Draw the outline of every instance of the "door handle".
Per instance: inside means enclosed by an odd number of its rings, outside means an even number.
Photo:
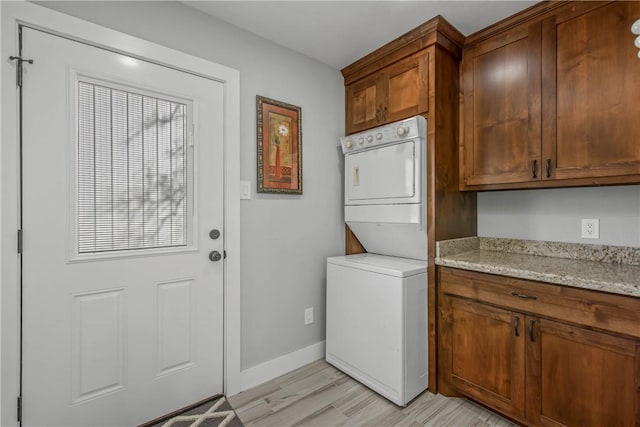
[[[518,337],[519,335],[519,316],[515,316],[515,326],[514,324],[515,336]]]
[[[549,178],[551,177],[551,162],[552,162],[551,158],[548,158],[546,161],[546,177]]]
[[[529,331],[530,341],[532,342],[536,341],[534,339],[534,328],[535,320],[530,320],[529,323]]]
[[[524,299],[536,300],[537,298],[536,296],[532,295],[522,294],[514,291],[510,293],[512,296]]]
[[[209,237],[214,240],[219,238],[220,236],[220,231],[217,229],[212,229],[209,233]]]
[[[220,261],[222,258],[222,256],[220,252],[214,250],[209,253],[209,259],[214,262]]]

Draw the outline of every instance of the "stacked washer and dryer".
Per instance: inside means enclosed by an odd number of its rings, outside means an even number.
[[[345,221],[366,249],[368,253],[327,258],[326,361],[398,405],[404,406],[428,387],[427,356],[427,284],[426,181],[426,119],[420,116],[341,138],[342,149],[345,156]]]

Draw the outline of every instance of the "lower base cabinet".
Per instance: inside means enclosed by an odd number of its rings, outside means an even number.
[[[640,415],[637,411],[640,398],[639,380],[640,362],[639,342],[547,320],[537,320],[535,324],[534,341],[531,345],[531,374],[526,377],[532,381],[528,392],[532,395],[533,407],[531,413],[532,420],[536,425],[553,426],[561,425],[574,426],[636,426],[640,424]]]
[[[524,425],[541,426],[640,426],[640,299],[594,292],[595,300],[588,300],[590,292],[547,284],[447,268],[439,267],[439,378],[447,387],[486,405]]]
[[[525,368],[525,342],[520,323],[516,315],[506,310],[471,300],[451,296],[444,299],[442,308],[443,316],[443,331],[451,332],[440,339],[447,344],[448,367],[450,384],[467,395],[518,419],[524,418],[525,412],[524,390]],[[515,329],[521,330],[516,334]]]

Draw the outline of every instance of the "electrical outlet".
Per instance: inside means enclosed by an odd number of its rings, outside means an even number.
[[[309,307],[311,308],[306,308],[304,312],[305,317],[304,320],[304,324],[307,325],[311,324],[314,322],[313,313],[313,307]]]
[[[599,219],[582,219],[581,236],[582,238],[593,239],[599,239]]]

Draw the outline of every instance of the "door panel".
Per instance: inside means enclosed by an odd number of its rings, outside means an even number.
[[[223,226],[222,184],[223,84],[27,28],[23,30],[23,53],[36,61],[25,73],[23,92],[23,218],[24,240],[23,265],[23,374],[24,422],[28,425],[137,425],[222,391],[223,317],[223,264],[208,261],[208,251],[224,249],[223,239],[210,240],[207,231]],[[167,107],[169,101],[185,106],[179,113]],[[82,80],[95,85],[80,89]],[[83,145],[78,140],[87,137],[89,142]],[[79,96],[92,96],[83,103]],[[189,136],[194,123],[195,135]]]
[[[346,87],[346,133],[349,134],[373,127],[381,123],[380,112],[381,105],[383,101],[380,86],[380,76],[376,74]]]
[[[99,292],[94,292],[73,296],[72,321],[71,363],[72,369],[72,403],[78,403],[124,389],[125,385],[124,360],[123,361],[125,336],[124,323],[124,289],[116,289]]]
[[[450,367],[450,383],[460,390],[475,398],[504,412],[520,418],[524,418],[524,359],[525,349],[524,316],[477,302],[447,296],[444,303],[445,320],[446,353],[447,363]]]
[[[549,144],[555,143],[556,169],[554,176],[558,179],[640,174],[640,146],[636,143],[640,138],[640,123],[637,119],[636,101],[640,95],[640,81],[636,78],[640,70],[640,65],[629,29],[640,14],[640,2],[614,2],[608,5],[557,24],[555,28],[557,41],[549,44],[550,49],[557,49],[557,92],[547,95],[557,103],[557,140],[550,139]]]
[[[416,191],[420,189],[416,168],[416,157],[420,154],[416,147],[421,141],[410,140],[405,142],[353,153],[349,153],[345,158],[347,175],[346,198],[346,204],[362,204],[381,203],[386,201],[407,203],[415,202]]]
[[[428,87],[428,67],[429,53],[422,53],[388,67],[383,70],[383,79],[385,83],[385,90],[388,100],[383,108],[384,122],[392,122],[419,114],[425,114],[428,110],[428,102],[429,98]]]
[[[539,320],[539,330],[536,334],[539,370],[530,376],[530,388],[527,392],[540,397],[539,406],[530,408],[530,418],[539,425],[600,426],[606,425],[625,426],[637,426],[636,416],[640,403],[640,356],[640,343],[630,340],[546,320]],[[620,390],[636,391],[622,394]]]
[[[464,185],[476,185],[536,181],[541,178],[541,61],[541,24],[535,24],[528,27],[520,27],[494,41],[490,41],[465,54],[462,71],[462,80],[464,96],[463,137],[463,149]]]

